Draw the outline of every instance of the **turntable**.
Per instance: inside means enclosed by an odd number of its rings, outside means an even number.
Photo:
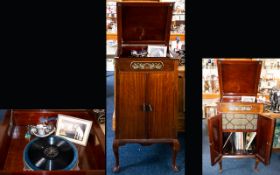
[[[42,175],[61,174],[65,175],[80,174],[87,174],[100,175],[105,174],[105,136],[97,121],[97,115],[92,110],[82,109],[52,109],[48,110],[34,109],[7,110],[2,120],[0,118],[0,174],[31,174]],[[37,125],[42,117],[48,119],[59,116],[57,114],[62,114],[72,116],[83,119],[92,121],[92,125],[86,146],[75,144],[63,138],[52,135],[43,138],[32,135],[29,140],[25,136],[29,125]],[[48,123],[56,126],[56,120]]]
[[[46,138],[38,138],[34,139],[26,145],[23,155],[24,167],[25,170],[69,170],[78,169],[78,153],[77,149],[75,145],[65,139],[55,136],[51,136]]]

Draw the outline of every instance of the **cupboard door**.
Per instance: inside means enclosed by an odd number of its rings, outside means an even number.
[[[146,103],[150,106],[152,111],[147,112],[148,126],[149,130],[148,135],[149,138],[156,138],[154,139],[162,138],[160,139],[169,138],[176,138],[176,115],[178,111],[177,106],[177,94],[178,80],[177,76],[175,76],[174,72],[157,72],[149,73],[147,77],[147,86]]]
[[[275,119],[265,116],[259,115],[258,119],[257,128],[257,135],[256,140],[257,138],[256,153],[256,157],[262,162],[266,165],[268,165],[270,160],[272,145],[274,131],[275,123]]]
[[[116,126],[117,124],[116,133],[116,137],[120,139],[145,139],[147,135],[146,128],[146,118],[145,113],[143,110],[143,105],[145,101],[146,74],[139,72],[119,72],[116,78],[116,102],[115,100],[116,106]]]
[[[222,131],[221,114],[219,114],[219,115],[211,117],[208,118],[208,131],[210,147],[210,151],[211,163],[212,166],[216,164],[217,162],[221,160],[222,156]]]

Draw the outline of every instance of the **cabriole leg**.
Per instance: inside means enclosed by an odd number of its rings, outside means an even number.
[[[222,173],[222,158],[219,162],[219,173]]]
[[[113,172],[116,173],[120,171],[119,160],[119,142],[118,140],[114,140],[113,143],[113,150],[115,158],[115,166],[113,168]]]
[[[172,167],[175,172],[178,172],[179,170],[176,164],[176,160],[177,154],[180,148],[180,145],[178,140],[174,140],[172,146],[173,155],[172,156]]]

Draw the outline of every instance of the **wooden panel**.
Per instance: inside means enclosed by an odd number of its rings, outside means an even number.
[[[178,111],[175,106],[177,98],[177,90],[178,80],[176,75],[172,72],[170,73],[161,72],[157,73],[148,73],[147,84],[146,88],[148,92],[146,98],[147,104],[151,104],[152,108],[152,111],[147,113],[148,114],[149,134],[149,138],[176,138],[176,115]]]
[[[7,155],[10,144],[12,129],[13,127],[9,125],[10,119],[10,111],[7,111],[4,116],[3,120],[0,124],[0,157],[0,169],[3,169],[5,161],[5,159]]]
[[[218,60],[218,69],[219,83],[221,99],[224,96],[257,96],[259,82],[262,62],[260,61],[238,61]]]
[[[174,60],[172,60],[169,58],[164,59],[162,58],[139,58],[135,59],[127,58],[117,58],[119,59],[115,59],[116,67],[119,71],[138,71],[136,72],[143,71],[173,71],[174,69]],[[164,66],[160,69],[133,69],[131,66],[131,64],[134,62],[152,63],[157,63],[161,62],[163,65]]]
[[[146,138],[147,134],[145,125],[146,125],[145,113],[143,110],[143,105],[145,101],[146,74],[137,72],[119,72],[116,81],[116,119],[117,125],[116,132],[116,138],[137,139]]]
[[[185,132],[185,71],[178,71],[178,107],[177,122],[177,126],[176,124],[177,131],[183,132],[184,130]]]
[[[258,124],[257,134],[256,139],[257,139],[256,152],[256,157],[262,162],[266,165],[268,165],[270,160],[272,144],[273,140],[274,129],[275,125],[275,119],[261,115],[259,115]]]
[[[164,44],[168,46],[170,34],[171,22],[173,7],[174,3],[170,2],[156,3],[134,2],[135,3],[117,2],[117,15],[118,43],[118,47],[121,47],[122,44],[143,44],[147,43],[152,44]]]
[[[210,150],[211,164],[212,166],[216,164],[217,162],[221,160],[222,156],[222,132],[221,115],[216,115],[218,116],[215,116],[208,118],[208,130],[209,134]]]
[[[246,102],[240,103],[224,103],[220,102],[222,103],[218,103],[218,111],[222,113],[237,113],[242,114],[244,113],[249,114],[253,114],[262,113],[263,111],[263,104],[261,103],[244,103]]]

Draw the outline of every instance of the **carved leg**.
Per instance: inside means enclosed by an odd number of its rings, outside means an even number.
[[[172,167],[175,172],[178,172],[179,170],[176,164],[176,157],[178,152],[180,148],[180,144],[178,140],[174,140],[172,146],[173,155],[172,156]]]
[[[114,140],[113,143],[113,150],[115,158],[115,162],[116,160],[115,165],[113,168],[113,172],[115,173],[119,172],[120,168],[119,163],[119,141],[118,140]]]
[[[257,157],[256,160],[254,170],[257,172],[259,172],[258,166],[259,162],[259,159]]]
[[[222,158],[219,162],[219,173],[222,173]]]

